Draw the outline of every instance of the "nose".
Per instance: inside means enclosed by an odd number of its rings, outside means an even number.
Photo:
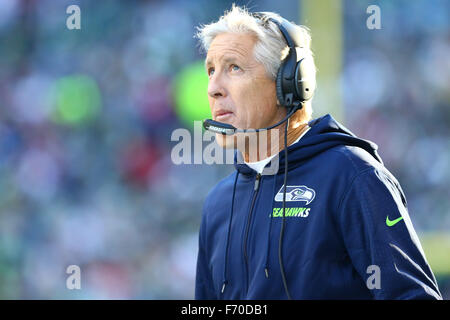
[[[215,76],[217,75],[215,74],[209,79],[208,88],[208,95],[212,98],[217,98],[226,96],[226,91],[224,86],[219,76]]]

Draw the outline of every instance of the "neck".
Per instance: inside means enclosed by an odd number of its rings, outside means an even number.
[[[240,150],[243,156],[245,162],[256,162],[277,154],[285,148],[284,137],[286,123],[267,131],[256,133],[256,139],[246,138],[245,141],[245,146],[244,150]],[[287,146],[291,145],[295,141],[309,128],[307,123],[296,122],[294,123],[289,123],[287,138]]]

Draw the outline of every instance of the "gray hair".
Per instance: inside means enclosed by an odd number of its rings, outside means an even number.
[[[233,4],[231,11],[225,11],[224,15],[216,22],[198,27],[195,37],[199,39],[203,50],[207,52],[212,42],[217,35],[224,33],[250,33],[256,35],[257,39],[254,49],[254,56],[257,61],[263,64],[268,75],[271,79],[276,80],[277,72],[283,60],[289,54],[289,49],[278,27],[273,23],[268,23],[264,26],[262,21],[249,13],[246,8],[242,8]],[[311,57],[310,61],[314,64],[312,54],[310,47],[311,37],[308,28],[291,22],[294,32],[300,34],[298,46],[303,47],[302,51],[297,50],[297,54],[309,54]],[[270,12],[265,12],[266,15],[278,20],[281,18],[278,14]],[[316,69],[314,65],[312,67],[315,72]]]

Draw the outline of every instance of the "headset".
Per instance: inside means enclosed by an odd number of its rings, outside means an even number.
[[[298,110],[302,108],[304,102],[309,100],[313,97],[315,89],[315,77],[311,54],[301,45],[300,34],[296,33],[293,25],[288,21],[281,17],[271,17],[269,13],[265,12],[250,13],[267,27],[269,21],[273,23],[277,26],[284,38],[289,48],[288,56],[284,59],[277,73],[276,82],[276,93],[279,105],[287,108],[287,116],[274,125],[265,128],[253,129],[238,129],[229,124],[207,119],[203,121],[203,127],[207,130],[225,135],[230,135],[240,132],[257,132],[274,128],[289,120],[290,117]],[[284,287],[288,299],[292,299],[287,285],[282,256],[282,246],[285,222],[285,212],[286,192],[288,165],[287,142],[287,135],[288,123],[285,127],[284,144],[285,162],[283,201],[283,213],[278,252],[278,256],[281,274]]]

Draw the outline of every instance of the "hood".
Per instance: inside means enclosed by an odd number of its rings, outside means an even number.
[[[354,146],[359,147],[365,150],[380,163],[383,163],[377,152],[378,146],[373,142],[356,137],[351,131],[334,119],[330,114],[325,115],[309,122],[310,130],[296,143],[288,147],[288,166],[294,168],[304,162],[329,149],[339,145]],[[234,164],[239,173],[247,175],[252,175],[256,172],[241,161],[237,160],[243,158],[238,151],[235,153]],[[278,153],[279,161],[279,171],[284,169],[284,152]]]

